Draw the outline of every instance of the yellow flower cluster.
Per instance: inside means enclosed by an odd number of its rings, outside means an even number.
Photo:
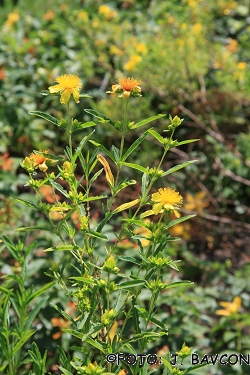
[[[18,22],[20,20],[20,16],[17,11],[15,11],[10,13],[9,12],[7,20],[5,22],[5,26],[9,27],[7,28],[12,28],[14,24]]]
[[[117,12],[108,6],[106,5],[101,5],[98,10],[99,14],[103,15],[106,19],[107,20],[111,20],[117,16]]]

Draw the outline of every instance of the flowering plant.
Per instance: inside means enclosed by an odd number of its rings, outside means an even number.
[[[29,178],[26,185],[33,188],[37,197],[37,203],[17,198],[19,203],[37,210],[46,216],[49,226],[42,227],[38,226],[22,227],[19,231],[45,230],[54,233],[58,239],[58,244],[43,251],[71,255],[70,265],[66,263],[67,259],[64,255],[62,264],[54,263],[47,274],[62,287],[74,307],[75,318],[55,304],[54,308],[62,314],[63,320],[54,319],[52,323],[80,341],[79,346],[74,346],[74,350],[82,354],[81,358],[73,357],[70,361],[60,347],[60,363],[58,367],[65,375],[80,374],[117,374],[122,375],[128,372],[134,375],[152,372],[156,364],[163,363],[169,373],[185,374],[194,369],[181,370],[173,367],[167,358],[158,361],[155,354],[148,360],[133,360],[140,355],[148,355],[155,341],[168,336],[168,326],[157,317],[157,299],[160,293],[167,293],[168,289],[193,284],[188,281],[171,281],[171,276],[167,272],[168,267],[178,272],[177,260],[172,260],[167,251],[168,243],[180,239],[169,234],[169,228],[193,217],[195,215],[181,216],[179,211],[184,200],[178,191],[168,187],[153,190],[156,181],[195,162],[195,160],[184,162],[165,171],[161,169],[166,155],[171,148],[196,141],[195,139],[180,142],[174,138],[175,131],[181,124],[183,120],[176,116],[170,117],[165,132],[169,132],[169,137],[164,137],[152,128],[144,132],[125,150],[125,139],[128,133],[160,118],[166,115],[160,114],[134,123],[129,117],[129,102],[132,98],[141,96],[140,81],[133,78],[121,77],[109,93],[116,94],[125,101],[125,110],[122,121],[114,121],[103,114],[91,109],[84,109],[87,113],[95,117],[98,122],[90,121],[84,123],[70,117],[70,109],[69,102],[72,96],[76,103],[88,95],[79,93],[82,86],[80,78],[72,75],[64,75],[57,78],[57,85],[49,87],[49,91],[42,91],[43,95],[58,95],[62,104],[67,106],[67,118],[59,120],[49,114],[32,110],[30,114],[38,116],[48,121],[67,134],[68,140],[64,157],[55,155],[46,151],[35,151],[21,162],[21,166],[27,171]],[[106,122],[120,133],[120,148],[113,146],[109,149],[95,140],[93,130],[83,137],[76,149],[73,148],[72,135],[75,131],[96,126]],[[149,135],[162,147],[162,156],[157,165],[143,166],[127,160]],[[124,177],[124,173],[128,168],[142,172],[141,191],[136,198],[117,205],[116,200],[119,193],[128,187],[137,184],[136,180]],[[94,184],[103,173],[107,182],[106,194],[94,195]],[[44,203],[40,190],[46,186],[51,189],[53,199],[48,203]],[[106,229],[113,219],[121,226],[110,236]],[[131,243],[131,249],[121,253],[122,243],[125,239]],[[97,208],[101,211],[98,221],[94,214]],[[71,276],[65,274],[65,267],[69,267]],[[142,297],[146,292],[147,298],[144,304]],[[132,243],[136,244],[140,251],[133,248]],[[90,153],[90,144],[96,148]],[[151,215],[153,220],[143,219]],[[123,352],[128,354],[121,360]],[[56,162],[58,170],[54,172]]]

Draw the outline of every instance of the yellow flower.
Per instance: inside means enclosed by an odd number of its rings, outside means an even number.
[[[191,233],[190,235],[191,230],[191,226],[188,222],[184,222],[184,223],[174,225],[174,226],[170,228],[170,230],[171,236],[176,237],[174,236],[181,237],[186,241],[189,241],[191,237]]]
[[[8,14],[8,17],[5,23],[6,26],[10,28],[17,22],[20,20],[20,15],[15,11],[16,12],[12,12]]]
[[[148,51],[146,45],[143,43],[139,43],[136,47],[137,52],[142,54],[146,54]]]
[[[107,92],[110,93],[116,93],[116,92],[120,94],[119,96],[125,99],[129,98],[131,95],[136,96],[140,96],[141,88],[139,85],[141,84],[141,81],[139,79],[135,79],[131,77],[123,77],[118,80],[118,84],[112,85],[112,92]]]
[[[228,40],[229,43],[226,47],[226,48],[229,52],[234,53],[238,48],[238,41],[234,39],[230,38]]]
[[[140,63],[142,59],[142,57],[138,55],[135,54],[131,56],[129,61],[124,65],[124,69],[128,70],[129,71],[135,70],[134,69],[138,63]]]
[[[153,207],[152,210],[149,210],[145,212],[140,215],[141,219],[151,215],[156,215],[163,212],[164,210],[165,209],[170,211],[174,213],[177,218],[181,217],[180,216],[179,212],[177,210],[181,206],[183,202],[183,198],[182,197],[179,193],[172,189],[168,187],[169,188],[158,189],[158,193],[153,193],[152,196],[151,200],[156,203]]]
[[[83,10],[79,12],[77,16],[78,18],[79,19],[84,21],[88,21],[89,19],[88,13],[85,11]]]
[[[183,198],[182,197],[179,193],[172,189],[168,187],[168,188],[159,189],[157,193],[153,193],[152,196],[152,201],[156,203],[153,207],[153,213],[156,214],[160,213],[164,209],[173,211],[177,217],[179,217],[179,213],[175,210],[177,209],[181,206],[183,202]]]
[[[245,62],[238,62],[237,64],[237,68],[240,70],[245,70],[247,65],[247,63]]]
[[[200,33],[202,29],[202,24],[200,23],[195,23],[192,28],[192,30],[195,35],[200,34]]]
[[[110,6],[105,5],[101,5],[98,10],[99,13],[103,15],[104,15],[107,20],[111,20],[113,18],[117,16],[117,12],[109,7]]]
[[[123,51],[116,46],[115,45],[111,45],[110,48],[110,54],[114,55],[118,55],[121,56],[125,53]]]
[[[49,88],[50,93],[55,93],[60,92],[61,96],[60,101],[63,104],[67,104],[70,98],[71,94],[72,94],[74,99],[76,103],[79,103],[79,91],[80,91],[82,87],[82,83],[79,77],[71,74],[67,75],[66,74],[56,78],[57,85],[51,86]]]
[[[46,13],[43,15],[43,19],[47,21],[51,21],[50,20],[54,19],[55,15],[55,13],[50,9],[48,9]]]
[[[35,151],[28,156],[30,157],[25,157],[24,162],[23,160],[22,166],[30,172],[35,169],[39,168],[42,172],[46,172],[46,171],[48,168],[47,164],[46,166],[46,161],[50,161],[51,160],[44,155],[40,154]],[[39,151],[44,153],[45,154],[49,152],[48,151],[44,150],[46,151]]]
[[[216,310],[216,314],[218,315],[225,316],[229,316],[233,314],[238,312],[239,311],[241,307],[242,301],[240,297],[236,296],[233,301],[234,302],[223,302],[225,301],[220,302],[220,305],[226,309],[222,310]]]
[[[204,198],[206,194],[204,191],[199,191],[201,192],[196,193],[194,197],[190,194],[188,193],[186,196],[187,203],[185,203],[184,208],[188,210],[193,210],[200,214],[203,212],[203,209],[209,206],[209,202],[208,200],[204,200]]]

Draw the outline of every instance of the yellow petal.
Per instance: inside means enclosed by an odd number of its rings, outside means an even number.
[[[58,85],[51,86],[48,88],[51,94],[52,93],[56,93],[63,90],[63,88],[61,84],[56,84]]]
[[[79,94],[80,95],[78,90],[73,88],[72,90],[73,96],[74,99],[76,103],[79,103],[79,96],[80,98]]]
[[[138,199],[136,199],[132,201],[121,205],[116,208],[113,212],[114,213],[120,212],[127,209],[132,207],[141,201]]]
[[[71,94],[71,89],[65,89],[62,93],[60,98],[60,102],[63,104],[67,104],[70,98]]]
[[[163,207],[162,203],[158,203],[153,206],[153,211],[155,215],[159,214]]]
[[[216,310],[216,314],[219,315],[224,316],[228,316],[232,314],[228,311],[226,310],[225,310]]]
[[[148,210],[146,211],[140,215],[140,218],[145,218],[146,217],[154,214],[153,210]]]

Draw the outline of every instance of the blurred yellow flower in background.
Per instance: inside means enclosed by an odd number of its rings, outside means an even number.
[[[118,55],[122,56],[124,53],[123,51],[116,46],[115,45],[111,45],[110,48],[110,54],[113,55]]]
[[[226,309],[218,310],[216,310],[216,314],[218,315],[225,316],[229,316],[233,314],[238,312],[240,310],[242,303],[242,299],[238,296],[236,296],[233,300],[233,302],[223,302],[225,301],[220,302],[220,305]]]
[[[109,7],[108,5],[101,5],[98,10],[99,14],[100,14],[104,15],[107,20],[110,20],[117,16],[117,12]]]
[[[88,13],[86,11],[82,10],[78,13],[77,17],[79,17],[77,18],[84,21],[88,21],[89,19]]]
[[[203,191],[200,191],[193,196],[189,193],[187,193],[186,198],[187,203],[183,204],[185,209],[195,211],[200,214],[203,212],[203,209],[209,206],[209,201],[204,199],[206,195],[207,194]]]
[[[130,60],[126,63],[124,65],[124,69],[128,71],[132,71],[135,70],[136,66],[142,61],[142,57],[136,54],[133,54],[130,58]]]
[[[50,9],[48,9],[46,13],[43,15],[43,19],[47,21],[51,21],[50,20],[54,19],[55,15],[55,13]]]
[[[18,12],[16,11],[9,13],[8,16],[7,20],[5,22],[5,26],[8,26],[6,27],[11,28],[14,24],[20,20],[20,16]]]
[[[146,43],[139,43],[136,47],[136,51],[139,53],[143,54],[147,54],[148,50],[145,44]]]
[[[55,93],[60,92],[61,96],[59,101],[63,104],[67,104],[70,99],[72,93],[74,99],[76,103],[79,103],[79,91],[81,90],[82,86],[81,80],[78,76],[72,75],[71,74],[67,75],[66,74],[56,78],[57,85],[51,86],[49,88],[50,93]]]
[[[238,41],[234,39],[230,38],[228,40],[228,46],[227,44],[226,48],[229,52],[234,53],[238,48]]]

